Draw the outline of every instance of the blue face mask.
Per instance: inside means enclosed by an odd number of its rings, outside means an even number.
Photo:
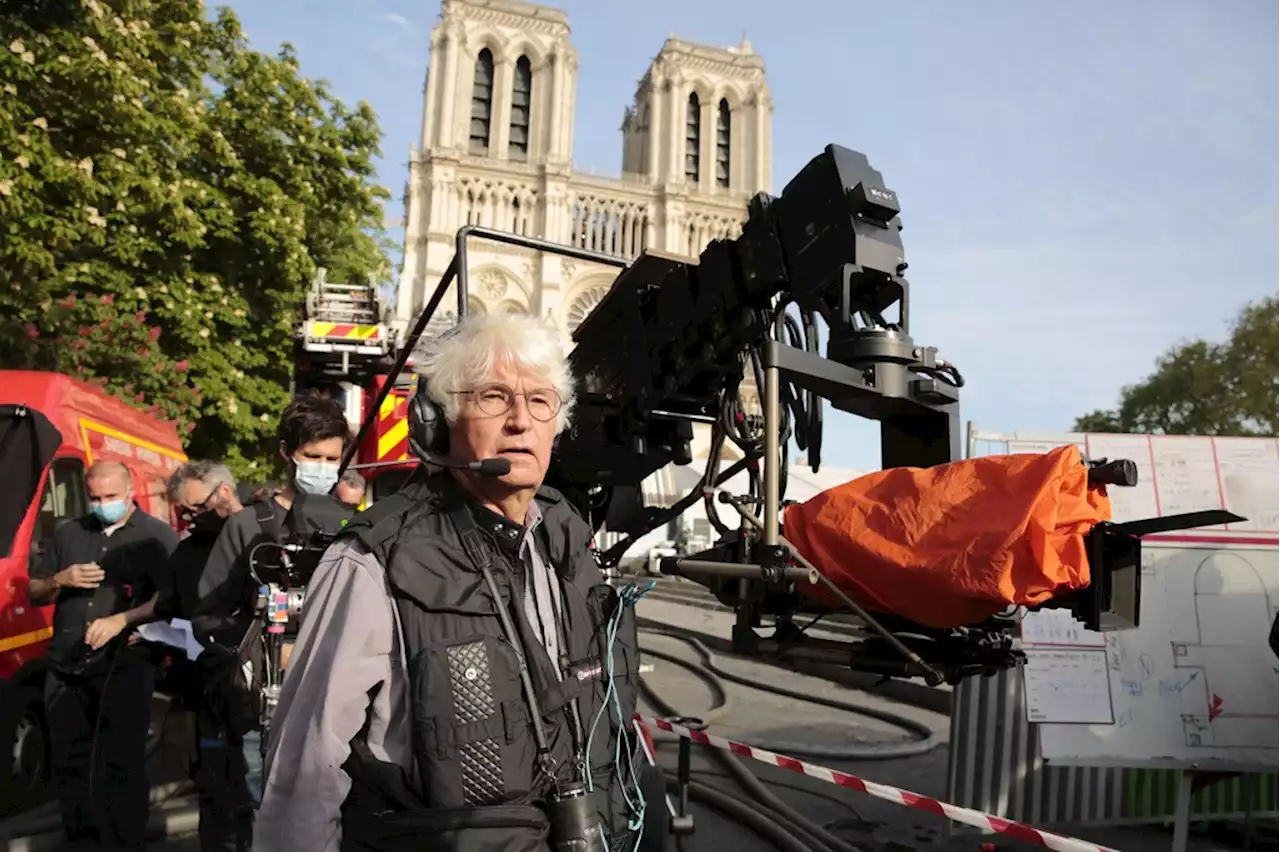
[[[294,459],[296,467],[294,482],[299,489],[309,494],[328,495],[338,482],[338,464],[329,462]]]
[[[121,521],[128,512],[128,500],[117,500],[108,502],[92,503],[90,508],[93,514],[106,525],[113,525]]]

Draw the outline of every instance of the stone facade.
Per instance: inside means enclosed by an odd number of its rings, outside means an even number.
[[[630,261],[646,247],[696,257],[712,238],[738,235],[747,199],[770,186],[772,106],[762,61],[747,41],[733,48],[712,48],[669,37],[643,76],[623,120],[622,176],[613,180],[573,171],[573,129],[578,62],[565,12],[514,0],[444,0],[438,23],[431,34],[420,143],[412,148],[406,193],[406,235],[396,308],[402,321],[414,317],[429,298],[454,255],[456,230],[469,223],[584,248]],[[568,336],[601,298],[617,274],[614,268],[477,240],[469,243],[469,311],[526,310],[552,319]],[[441,310],[456,306],[456,291],[448,292]]]

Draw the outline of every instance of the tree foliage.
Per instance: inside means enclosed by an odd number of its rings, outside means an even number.
[[[0,364],[59,371],[96,381],[127,401],[176,421],[190,434],[189,453],[224,459],[240,474],[261,478],[273,455],[274,422],[288,401],[294,326],[317,265],[328,267],[330,280],[362,280],[390,273],[382,253],[381,200],[390,195],[373,181],[381,133],[367,103],[348,109],[320,83],[303,79],[291,47],[271,56],[251,50],[234,15],[225,9],[209,21],[199,0],[45,0],[0,5],[0,149]]]
[[[1111,432],[1235,436],[1277,436],[1280,381],[1280,306],[1275,296],[1245,306],[1233,322],[1227,341],[1219,343],[1199,340],[1179,344],[1158,359],[1155,371],[1142,382],[1122,388],[1119,408],[1109,411],[1095,411],[1077,419],[1074,428],[1077,432]]]

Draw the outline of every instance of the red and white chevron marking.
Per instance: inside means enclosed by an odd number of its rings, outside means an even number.
[[[997,833],[1013,839],[1031,843],[1059,852],[1119,852],[1112,849],[1077,839],[1054,834],[997,816],[943,802],[935,799],[799,760],[702,732],[698,732],[666,721],[637,714],[635,719],[644,726],[672,733],[699,743],[726,750],[738,755],[865,793],[884,800],[936,814],[951,820]]]

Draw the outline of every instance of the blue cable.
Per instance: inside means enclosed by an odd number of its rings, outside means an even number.
[[[657,584],[651,580],[642,590],[633,582],[618,591],[620,602],[606,627],[606,673],[608,684],[602,704],[593,721],[588,736],[585,759],[586,769],[586,781],[589,792],[594,790],[594,781],[590,766],[593,739],[600,721],[611,704],[622,732],[627,731],[629,722],[624,718],[615,682],[614,648],[626,606],[633,606]],[[633,850],[638,848],[642,838],[647,804],[637,776],[633,753],[625,753],[626,773],[635,792],[634,800],[628,788],[628,778],[622,775],[623,750],[622,743],[624,738],[621,734],[615,741],[614,766],[614,778],[619,782],[629,813],[628,830],[637,833]]]

